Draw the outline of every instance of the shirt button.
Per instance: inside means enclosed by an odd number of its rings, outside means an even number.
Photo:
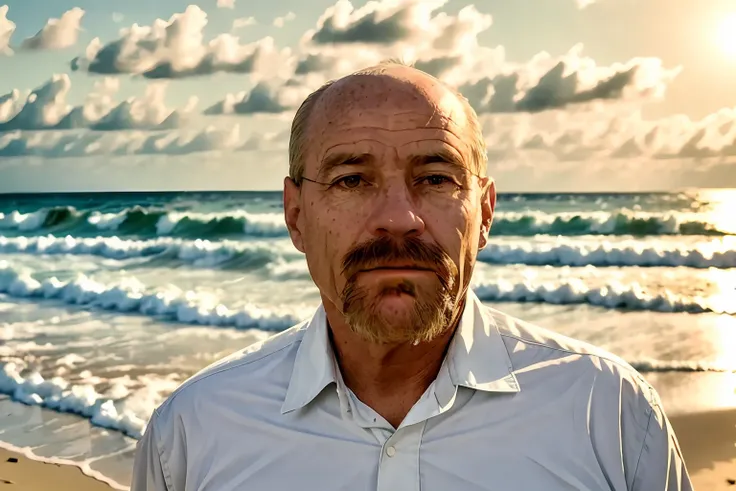
[[[396,451],[394,446],[389,446],[386,450],[386,455],[387,453],[388,457],[392,457],[395,455]]]

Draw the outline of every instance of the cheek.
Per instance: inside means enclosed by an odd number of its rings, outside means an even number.
[[[312,213],[308,213],[304,223],[307,237],[306,254],[313,276],[325,279],[329,276],[334,277],[340,274],[342,260],[348,251],[356,245],[360,235],[361,215],[354,212],[349,213],[339,207],[324,205],[315,202]]]
[[[461,256],[467,256],[469,243],[475,237],[477,238],[475,210],[469,204],[465,203],[458,205],[457,202],[454,206],[450,205],[440,208],[426,209],[424,213],[425,223],[432,236],[457,263]]]

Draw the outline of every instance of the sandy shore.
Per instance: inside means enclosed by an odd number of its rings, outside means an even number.
[[[724,411],[675,416],[670,419],[681,444],[683,453],[696,491],[736,491],[736,410]],[[35,461],[21,454],[0,448],[0,490],[45,491],[51,490],[62,491],[87,491],[112,490],[107,484],[83,474],[79,468]],[[18,459],[10,463],[9,459]]]
[[[696,491],[736,491],[736,410],[726,410],[722,411],[675,416],[671,418],[671,422],[682,448],[682,452]]]
[[[102,482],[85,475],[78,467],[47,463],[32,460],[21,454],[0,448],[0,490],[16,491],[48,491],[52,490],[59,491],[109,491],[114,489]],[[18,462],[11,462],[14,458]]]

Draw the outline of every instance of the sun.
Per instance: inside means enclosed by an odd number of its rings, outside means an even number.
[[[732,13],[722,20],[717,34],[718,38],[718,42],[725,53],[731,57],[736,58],[736,13]]]

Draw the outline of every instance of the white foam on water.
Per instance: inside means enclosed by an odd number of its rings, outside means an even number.
[[[534,210],[508,212],[500,210],[495,216],[491,233],[510,235],[558,234],[563,235],[598,234],[606,235],[631,233],[644,235],[713,234],[727,235],[736,233],[736,230],[722,230],[716,218],[709,216],[707,212],[649,212],[624,208],[616,210],[548,213]],[[183,220],[198,226],[213,224],[227,220],[233,221],[245,235],[267,237],[282,237],[288,235],[282,212],[255,213],[239,209],[221,212],[172,211],[137,206],[112,213],[104,213],[96,210],[79,212],[72,207],[64,207],[75,216],[86,216],[86,222],[101,230],[115,231],[135,213],[158,217],[154,231],[159,235],[171,235]],[[0,213],[0,227],[30,231],[41,228],[49,212],[46,208],[27,213],[21,213],[16,210],[6,214]]]
[[[515,264],[569,266],[582,266],[591,265],[599,267],[616,266],[714,268],[724,269],[736,268],[736,245],[726,238],[684,244],[673,241],[652,240],[640,241],[630,239],[617,241],[593,240],[588,236],[581,240],[567,237],[554,240],[492,240],[477,256],[480,261],[496,264]],[[70,236],[58,237],[49,235],[37,237],[0,237],[0,253],[18,253],[48,255],[60,254],[89,255],[121,260],[169,253],[183,262],[197,267],[214,268],[238,256],[258,253],[277,277],[304,277],[303,268],[289,260],[304,258],[287,239],[272,241],[245,242],[232,240],[212,241],[199,239],[193,240],[167,237],[139,240],[108,237],[79,238]]]
[[[83,371],[79,374],[82,378],[73,383],[60,376],[45,378],[37,371],[31,369],[19,360],[4,362],[0,367],[0,392],[11,396],[13,400],[28,405],[36,405],[64,413],[72,413],[88,418],[93,425],[119,431],[134,438],[140,438],[145,430],[149,416],[186,377],[177,374],[167,377],[144,375],[133,381],[128,377],[121,377],[114,379],[104,379]],[[104,383],[108,387],[102,394],[96,389]]]
[[[474,291],[481,300],[499,302],[526,302],[564,305],[585,304],[613,309],[645,310],[659,312],[678,312],[701,313],[711,312],[730,314],[736,314],[736,305],[729,305],[724,302],[710,302],[707,298],[695,296],[689,298],[661,288],[657,293],[650,293],[637,282],[623,283],[617,280],[609,281],[605,286],[592,286],[579,278],[566,278],[561,281],[537,281],[533,279],[527,279],[520,282],[513,282],[503,278],[475,280],[472,285]]]
[[[716,240],[689,245],[684,245],[671,242],[641,241],[630,240],[617,242],[611,242],[599,239],[596,243],[585,241],[577,241],[573,238],[566,237],[554,243],[547,243],[539,241],[521,241],[497,243],[491,241],[478,255],[478,260],[495,264],[517,264],[567,266],[585,266],[590,265],[598,267],[615,266],[717,268],[736,268],[736,250],[729,245],[730,241]]]
[[[255,236],[283,236],[286,232],[286,228],[283,213],[251,213],[241,210],[235,210],[230,212],[210,213],[186,212],[170,212],[160,217],[156,225],[156,231],[158,235],[168,235],[172,233],[177,225],[184,219],[202,224],[220,221],[227,219],[237,220],[242,222],[242,230],[246,235]]]
[[[21,213],[16,210],[8,214],[0,213],[0,229],[15,229],[23,231],[32,231],[41,228],[48,214],[48,210],[41,209],[30,213]]]
[[[127,219],[127,210],[116,213],[107,213],[93,212],[88,216],[87,221],[101,230],[117,230],[120,225]]]
[[[172,285],[165,288],[149,289],[135,277],[125,277],[113,284],[104,284],[80,273],[73,280],[62,281],[54,277],[40,281],[34,278],[28,269],[14,268],[6,261],[0,261],[0,293],[4,293],[13,297],[39,299],[59,299],[68,304],[85,305],[111,311],[126,312],[166,318],[180,323],[243,328],[256,328],[268,330],[281,330],[295,324],[301,319],[297,312],[278,312],[248,304],[236,309],[228,308],[207,292],[184,291]]]
[[[48,235],[36,237],[10,237],[0,236],[0,253],[16,253],[46,255],[68,254],[75,255],[89,255],[121,260],[133,258],[153,256],[161,254],[170,254],[184,262],[199,267],[215,267],[239,255],[258,254],[269,260],[300,257],[298,251],[287,241],[271,241],[245,242],[228,240],[220,241],[213,241],[198,239],[194,240],[166,237],[142,240],[130,239],[122,239],[116,236],[107,237],[80,238],[71,236],[59,237]]]

